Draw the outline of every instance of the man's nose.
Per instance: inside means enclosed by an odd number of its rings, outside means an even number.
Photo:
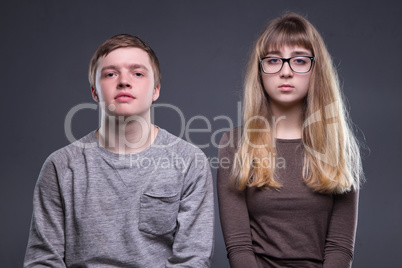
[[[121,88],[131,87],[131,82],[132,84],[129,74],[122,74],[124,73],[120,74],[118,87]]]

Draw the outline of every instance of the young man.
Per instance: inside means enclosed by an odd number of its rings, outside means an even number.
[[[100,104],[102,113],[100,128],[77,141],[53,153],[45,162],[40,173],[34,193],[32,220],[24,267],[210,267],[213,245],[214,208],[211,172],[206,158],[200,149],[151,124],[150,109],[152,102],[158,99],[160,90],[160,72],[158,60],[152,49],[139,38],[129,35],[117,35],[104,42],[92,57],[89,70],[89,78],[93,99]]]

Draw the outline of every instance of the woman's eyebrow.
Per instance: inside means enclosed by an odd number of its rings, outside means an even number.
[[[294,51],[290,54],[293,55],[297,55],[295,56],[302,55],[307,55],[312,54],[306,50],[302,50],[300,51]]]
[[[298,51],[294,51],[290,54],[293,56],[306,55],[310,55],[311,53],[309,51],[305,50],[296,50]],[[281,55],[281,51],[275,50],[271,51],[269,51],[268,50],[267,55],[273,54],[277,55]]]
[[[280,51],[276,50],[272,50],[274,51],[269,51],[266,53],[267,55],[272,54],[276,54],[280,55],[281,54]]]

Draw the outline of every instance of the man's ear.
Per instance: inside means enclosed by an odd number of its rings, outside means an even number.
[[[161,85],[160,84],[156,86],[155,87],[153,93],[152,101],[154,102],[159,98]]]
[[[99,103],[99,99],[96,89],[92,86],[91,85],[91,90],[92,96],[95,101],[95,102]]]

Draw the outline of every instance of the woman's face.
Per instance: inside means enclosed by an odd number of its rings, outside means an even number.
[[[290,67],[288,62],[284,62],[281,70],[274,74],[266,74],[261,70],[262,79],[264,88],[269,97],[271,105],[284,108],[289,108],[296,105],[303,105],[303,101],[306,96],[310,86],[311,70],[306,73],[295,73]],[[290,58],[296,56],[312,56],[311,51],[302,47],[296,46],[283,46],[282,48],[276,51],[269,51],[265,57],[271,57]],[[293,69],[299,68],[296,65],[303,62],[301,61],[291,62]],[[274,59],[270,64],[274,65],[276,60]]]

